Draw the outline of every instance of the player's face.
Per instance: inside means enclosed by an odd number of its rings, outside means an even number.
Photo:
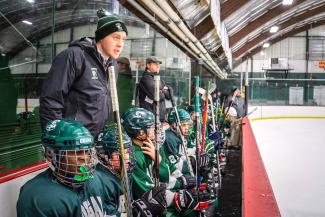
[[[89,169],[90,166],[93,165],[92,151],[87,149],[88,150],[69,151],[65,151],[65,154],[60,161],[59,164],[60,173],[63,174],[61,173],[69,174],[74,176],[77,175],[82,176],[84,175],[80,168],[83,166],[84,168]]]
[[[101,43],[102,50],[106,56],[116,59],[118,58],[123,48],[125,40],[126,40],[126,33],[123,31],[119,31],[121,32],[115,32],[108,35],[104,38],[100,40],[100,45]]]
[[[111,165],[114,170],[119,173],[121,172],[121,168],[120,153],[116,152],[113,152],[112,154],[111,161]],[[125,149],[124,152],[124,159],[126,166],[126,170],[129,170],[130,160],[129,149]]]
[[[185,122],[181,122],[181,128],[183,135],[187,136],[188,134],[189,136],[189,130],[191,126],[191,122],[189,121],[183,121]]]
[[[194,123],[196,121],[196,117],[195,112],[193,112],[189,115],[191,115],[191,119]]]

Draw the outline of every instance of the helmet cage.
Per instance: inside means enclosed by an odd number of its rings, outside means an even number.
[[[184,136],[189,136],[190,131],[191,130],[189,129],[193,127],[193,123],[192,120],[182,120],[184,121],[180,121],[181,129],[182,127],[182,125],[188,125],[188,133],[184,134]],[[172,130],[173,131],[178,135],[179,134],[177,128],[176,122],[174,122],[170,125]],[[174,123],[176,124],[173,124]]]
[[[148,138],[153,142],[155,142],[156,141],[155,136],[156,138],[155,127],[156,126],[152,125],[151,126],[146,128],[145,133],[145,135],[139,135],[140,130],[139,132],[138,130],[138,134],[136,138],[140,140],[141,141],[143,141],[147,139],[149,134],[150,134],[149,131],[150,130],[154,128],[154,137],[152,138]],[[161,145],[164,143],[165,139],[165,130],[164,130],[162,125],[163,124],[159,123],[158,128],[158,138],[157,140],[160,146]]]
[[[97,157],[100,164],[102,165],[118,177],[121,177],[122,167],[121,168],[122,162],[122,157],[120,148],[116,149],[106,150],[102,148],[96,148],[97,153]],[[136,160],[136,156],[134,151],[134,147],[132,145],[124,150],[128,150],[129,158],[129,162],[128,160],[126,167],[127,165],[126,171],[129,176],[135,168]],[[112,159],[112,156],[114,152],[118,154],[118,159]],[[118,170],[114,165],[119,165],[120,167]]]
[[[93,178],[94,170],[95,172],[96,158],[95,149],[91,148],[74,150],[64,150],[54,149],[50,147],[45,147],[45,156],[54,175],[59,182],[68,186],[75,188],[81,187],[86,181]]]

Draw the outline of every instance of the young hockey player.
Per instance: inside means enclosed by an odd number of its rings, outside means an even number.
[[[88,130],[76,121],[55,120],[48,123],[42,137],[42,144],[45,149],[45,156],[50,168],[36,176],[25,184],[21,189],[17,204],[17,217],[68,217],[93,216],[95,213],[101,216],[107,215],[103,209],[102,196],[103,198],[100,182],[97,176],[94,176],[95,164],[95,160],[93,144],[93,138]]]
[[[178,169],[182,171],[183,174],[189,174],[189,166],[186,160],[184,152],[182,146],[182,141],[180,133],[177,129],[177,123],[175,111],[173,111],[168,115],[168,120],[170,128],[166,130],[166,136],[163,146],[169,160],[173,164],[175,164]],[[187,152],[191,159],[195,159],[195,143],[189,139],[190,130],[192,122],[190,114],[186,110],[182,109],[177,109],[178,115],[179,116],[182,133],[186,138],[185,138],[187,145]],[[200,155],[200,159],[199,163],[200,167],[206,167],[209,162],[209,157],[204,152]],[[195,163],[192,163],[194,167]]]
[[[111,216],[119,216],[124,209],[123,206],[124,201],[122,189],[121,164],[120,146],[118,142],[117,128],[110,128],[102,131],[98,136],[96,142],[96,150],[99,163],[96,168],[96,171],[104,186],[105,198],[103,202],[106,213]],[[164,213],[166,207],[165,196],[165,188],[153,188],[146,193],[139,199],[133,202],[132,205],[133,216],[140,216],[144,217],[149,216],[157,216],[161,213]],[[134,168],[135,161],[136,163],[133,147],[130,138],[123,132],[123,140],[125,151],[125,159],[127,166],[126,170],[129,176]],[[150,194],[153,198],[148,198]]]
[[[122,116],[124,129],[131,138],[137,160],[136,165],[131,175],[133,183],[132,184],[132,192],[135,199],[139,198],[144,193],[148,191],[154,187],[153,178],[153,168],[158,166],[154,164],[155,156],[155,146],[153,142],[155,140],[154,123],[154,117],[152,113],[142,108],[131,108]],[[166,200],[168,208],[176,208],[179,212],[183,212],[186,210],[199,210],[204,209],[211,203],[210,199],[210,195],[208,192],[200,190],[198,194],[198,190],[192,189],[186,190],[182,189],[175,193],[168,190],[166,190]],[[164,163],[162,159],[160,159],[160,164]]]
[[[154,164],[155,157],[155,144],[151,141],[155,141],[154,122],[154,115],[150,112],[141,108],[130,108],[123,116],[123,125],[127,133],[131,138],[137,160],[136,165],[131,175],[133,183],[132,184],[132,192],[135,199],[139,198],[144,193],[148,191],[154,187],[153,176],[153,168],[158,166]],[[176,208],[179,212],[183,212],[187,210],[198,210],[205,209],[211,202],[209,193],[205,191],[193,189],[185,190],[183,189],[175,193],[166,189],[166,197],[167,207],[172,208]],[[156,156],[160,158],[160,164],[164,163],[160,156]]]

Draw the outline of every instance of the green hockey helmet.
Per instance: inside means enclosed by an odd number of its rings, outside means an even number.
[[[45,131],[43,132],[42,139],[42,143],[44,147],[50,147],[56,150],[69,150],[92,149],[94,142],[93,137],[90,133],[86,128],[76,121],[72,120],[55,120],[49,122],[46,127]]]
[[[100,132],[96,138],[95,145],[96,143],[96,149],[103,149],[111,152],[118,151],[119,151],[120,147],[118,140],[117,129],[112,127],[113,128],[107,128]],[[124,132],[123,131],[122,136],[125,148],[129,148],[130,147],[132,143],[130,137]]]
[[[48,123],[42,135],[42,143],[45,149],[45,156],[54,175],[61,183],[73,187],[78,187],[82,186],[84,182],[93,177],[96,162],[94,146],[93,147],[94,142],[93,138],[89,131],[78,122],[71,120],[55,120]]]
[[[190,114],[193,112],[195,112],[195,109],[193,105],[189,105],[186,107],[186,111]]]
[[[177,110],[180,121],[180,122],[184,122],[191,121],[191,117],[190,115],[186,110],[178,108]],[[173,111],[171,111],[168,117],[168,122],[171,123],[178,121],[176,119],[176,114],[174,109]]]
[[[122,118],[122,122],[123,126],[127,133],[131,138],[136,138],[138,134],[138,132],[142,130],[145,131],[149,128],[153,126],[155,122],[153,113],[145,109],[141,108],[134,107],[129,109],[123,114]]]
[[[97,156],[99,161],[104,167],[108,169],[114,174],[120,178],[121,172],[121,151],[119,143],[119,137],[117,133],[117,129],[113,127],[105,129],[99,133],[96,139],[95,144]],[[134,168],[135,163],[136,163],[134,151],[130,137],[123,131],[122,135],[125,152],[126,156],[125,155],[126,163],[126,171],[130,174]]]

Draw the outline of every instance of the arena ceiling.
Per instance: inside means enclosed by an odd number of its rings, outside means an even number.
[[[265,43],[273,44],[285,38],[318,26],[325,24],[325,0],[293,0],[291,5],[284,5],[282,0],[169,0],[119,0],[119,2],[131,12],[150,25],[178,46],[190,56],[203,64],[218,76],[223,78],[234,67],[246,59],[259,52]],[[78,25],[96,23],[96,10],[101,7],[107,8],[112,7],[112,1],[98,0],[36,0],[32,3],[27,0],[0,0],[0,53],[10,53],[14,54],[29,46],[24,37],[33,44],[41,38],[51,34],[53,8],[55,8],[55,31]],[[137,24],[137,20],[124,16],[128,23]],[[29,26],[22,22],[26,20],[32,21],[33,25]],[[274,25],[279,29],[271,34],[270,30]],[[16,27],[22,35],[16,33]]]
[[[31,46],[30,41],[34,46],[41,39],[47,36],[51,35],[53,23],[53,17],[55,21],[55,25],[54,32],[59,31],[71,27],[90,24],[96,24],[97,20],[97,16],[96,13],[99,8],[104,8],[111,11],[113,6],[111,0],[0,0],[0,49],[1,53],[7,53],[12,55],[16,54],[28,46]],[[140,25],[138,18],[131,17],[129,13],[124,10],[121,16],[126,23],[132,25]],[[30,24],[26,23],[24,22],[29,20]]]
[[[174,0],[172,1],[162,1],[168,3],[177,13],[190,30],[195,36],[205,47],[213,59],[223,71],[229,73],[233,67],[237,66],[244,60],[252,56],[260,51],[264,43],[273,44],[285,38],[318,26],[325,24],[325,0],[293,0],[291,4],[285,5],[284,2],[289,0],[224,0],[217,1],[207,0]],[[216,24],[213,18],[215,12],[211,10],[213,2],[220,2],[220,23],[225,27],[227,34],[223,35],[227,37],[228,44],[222,42],[221,36],[216,34]],[[139,10],[130,5],[131,0],[119,0],[122,4],[135,14],[144,19]],[[136,2],[144,9],[159,20],[158,16],[154,12],[147,4],[147,0],[137,0]],[[277,25],[278,29],[277,32],[271,33],[270,28]],[[154,1],[160,7],[159,0]],[[226,55],[229,48],[231,55]],[[161,21],[163,24],[171,20]],[[156,24],[152,23],[153,27]],[[167,34],[163,34],[167,37]]]

